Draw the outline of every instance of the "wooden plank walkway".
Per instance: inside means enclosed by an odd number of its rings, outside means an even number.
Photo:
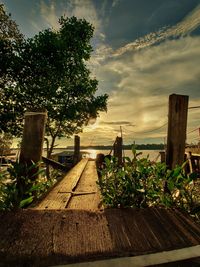
[[[188,259],[192,255],[198,255],[200,242],[200,226],[194,222],[188,215],[176,210],[160,208],[149,208],[145,209],[111,209],[95,212],[83,210],[71,210],[67,209],[59,210],[23,210],[16,212],[0,212],[0,253],[1,261],[0,266],[50,266],[54,265],[88,261],[101,260],[110,258],[129,257],[143,255],[150,255],[165,251],[174,251],[175,249],[190,248],[194,253],[188,255]],[[123,266],[122,261],[120,265],[108,265],[111,266]],[[129,266],[137,266],[135,265],[126,265]]]
[[[148,266],[147,261],[148,256],[153,261],[163,255],[164,252],[168,252],[162,262],[168,261],[170,257],[178,260],[182,259],[187,248],[187,258],[200,256],[200,225],[196,223],[186,214],[184,214],[176,209],[153,208],[139,209],[99,209],[100,195],[96,182],[98,178],[95,161],[83,159],[72,169],[67,174],[49,193],[38,205],[34,208],[12,212],[0,212],[0,267],[5,266],[50,266],[54,265],[93,261],[99,261],[99,265],[90,265],[95,267],[99,266],[110,267],[123,266],[123,260],[114,259],[121,257],[129,257],[124,259],[128,266]],[[134,265],[138,260],[141,261],[142,256],[142,265]],[[98,260],[113,259],[108,262],[101,262]]]
[[[97,210],[99,206],[100,202],[100,193],[98,187],[96,183],[98,178],[95,161],[87,159],[82,159],[75,167],[70,170],[67,174],[49,193],[41,202],[34,207],[34,209],[44,209],[48,210],[53,209],[65,209],[67,208],[74,209]]]

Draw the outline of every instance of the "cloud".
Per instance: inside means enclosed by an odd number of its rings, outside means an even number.
[[[113,0],[112,5],[113,8],[117,6],[119,4],[120,0]]]
[[[105,37],[102,31],[102,25],[101,21],[98,16],[94,4],[92,0],[84,0],[84,5],[82,0],[74,0],[64,1],[62,0],[58,2],[56,1],[52,1],[48,3],[47,4],[44,0],[40,0],[40,13],[42,18],[49,26],[54,28],[57,29],[59,25],[58,20],[61,15],[65,15],[67,17],[76,16],[76,17],[81,19],[85,19],[92,24],[95,28],[95,35],[99,37],[97,38],[104,39]]]
[[[92,1],[86,0],[83,2],[79,0],[67,2],[61,1],[63,6],[62,12],[69,16],[74,15],[80,18],[85,18],[96,27],[95,38],[94,37],[95,50],[89,63],[90,69],[99,82],[99,93],[107,93],[110,95],[108,105],[108,113],[100,113],[100,117],[95,124],[85,128],[81,136],[85,144],[103,144],[101,143],[111,144],[115,138],[120,132],[120,124],[122,127],[125,143],[131,143],[135,139],[137,143],[150,142],[163,142],[163,139],[167,134],[168,96],[173,93],[190,95],[190,105],[199,105],[200,101],[200,66],[199,62],[200,52],[200,36],[189,36],[193,30],[200,26],[200,4],[187,16],[179,23],[171,27],[162,28],[160,31],[151,33],[116,50],[106,43],[101,20],[98,15]],[[58,15],[58,10],[52,1],[52,6],[42,5],[41,12],[45,18],[49,13],[48,23],[53,26]],[[198,110],[189,111],[188,118],[188,130],[193,129],[199,125],[199,115]],[[189,140],[193,138],[195,133],[188,136]],[[113,1],[114,8],[117,1]]]
[[[101,121],[101,124],[108,125],[113,125],[122,126],[120,125],[124,126],[122,125],[127,126],[135,126],[135,125],[128,121]]]
[[[200,4],[180,22],[171,27],[162,28],[160,31],[150,33],[147,35],[116,50],[105,42],[106,38],[103,29],[103,22],[98,14],[93,2],[89,0],[82,1],[78,0],[72,0],[67,2],[61,1],[56,6],[54,1],[49,6],[42,0],[40,7],[42,17],[45,22],[56,28],[57,18],[64,13],[68,16],[75,16],[86,19],[95,26],[95,35],[93,42],[95,50],[88,65],[89,65],[93,75],[99,80],[99,93],[107,93],[110,95],[108,105],[108,113],[100,113],[100,118],[96,123],[85,128],[81,136],[85,144],[90,144],[91,140],[94,144],[111,143],[120,131],[122,125],[123,135],[126,143],[132,142],[134,138],[138,142],[143,142],[150,140],[153,142],[162,142],[167,133],[167,129],[168,97],[171,93],[184,94],[190,95],[190,102],[194,104],[200,100],[200,67],[199,63],[200,49],[200,37],[191,37],[190,33],[200,25]],[[190,130],[198,124],[198,111],[193,111],[189,113],[188,126]],[[117,6],[119,1],[113,1],[112,5],[113,10]]]
[[[116,122],[129,122],[136,126],[128,127],[123,124],[124,137],[126,143],[134,139],[144,143],[147,138],[151,138],[151,141],[155,141],[162,142],[167,133],[167,127],[166,125],[160,129],[155,130],[167,123],[168,109],[168,96],[173,93],[190,95],[190,105],[196,105],[200,103],[200,67],[199,63],[200,51],[200,37],[196,37],[186,36],[186,37],[174,40],[167,40],[156,46],[150,46],[140,50],[134,51],[130,51],[118,57],[111,58],[104,60],[97,72],[97,78],[100,78],[100,90],[106,91],[106,86],[108,84],[107,91],[110,96],[108,106],[108,110],[107,114],[101,114],[101,119],[99,122],[99,128],[104,127],[105,125],[109,126],[108,132],[114,130],[119,132],[119,128]],[[199,124],[198,115],[197,111],[188,111],[193,113],[193,115],[189,115],[188,124],[189,129]],[[108,140],[110,135],[108,134]]]
[[[79,18],[84,18],[90,22],[95,28],[96,33],[97,32],[101,32],[101,27],[102,27],[100,19],[99,19],[94,5],[92,1],[88,0],[84,0],[84,5],[82,0],[71,0],[71,4],[72,8],[70,13],[75,16]]]
[[[56,6],[55,1],[51,1],[50,3],[45,3],[45,1],[40,1],[40,10],[41,16],[46,23],[47,23],[49,27],[51,27],[55,29],[57,29],[59,25],[58,22],[57,10]]]
[[[150,34],[114,51],[107,45],[102,46],[96,59],[96,75],[99,82],[99,87],[101,92],[106,92],[110,95],[107,114],[101,114],[101,119],[99,123],[99,129],[109,125],[108,131],[119,131],[119,125],[113,122],[122,121],[126,121],[131,123],[134,127],[127,127],[123,125],[124,136],[126,142],[135,139],[144,142],[148,137],[153,141],[162,141],[167,134],[168,96],[173,93],[186,95],[190,95],[190,105],[193,103],[200,104],[200,67],[199,63],[200,51],[200,36],[190,36],[191,32],[200,26],[200,4],[193,11],[180,22],[170,28],[163,29],[155,33]],[[199,126],[198,111],[189,111],[188,118],[188,129]],[[107,136],[109,139],[109,132]]]
[[[147,47],[165,40],[172,37],[175,38],[182,36],[186,36],[187,35],[199,26],[200,26],[200,5],[198,5],[195,9],[190,12],[183,20],[174,26],[172,27],[165,27],[156,32],[152,32],[141,38],[137,39],[137,40],[122,47],[118,49],[114,52],[112,56],[119,56],[131,50],[136,50]]]

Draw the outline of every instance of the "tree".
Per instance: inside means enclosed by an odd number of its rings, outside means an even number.
[[[30,38],[18,44],[17,58],[15,58],[14,73],[15,86],[8,89],[7,93],[12,101],[12,105],[16,108],[20,116],[24,110],[35,110],[45,108],[48,112],[48,118],[46,128],[46,134],[51,137],[51,142],[48,154],[50,158],[57,137],[68,136],[80,132],[83,126],[87,124],[91,118],[95,118],[99,115],[99,111],[106,111],[107,101],[108,96],[106,94],[97,96],[96,94],[98,82],[95,78],[91,78],[89,69],[87,68],[86,61],[89,60],[92,49],[90,41],[93,35],[93,27],[85,20],[74,17],[68,18],[61,17],[59,21],[60,25],[60,29],[56,31],[51,29],[44,30],[32,38]]]
[[[19,129],[18,125],[22,125],[22,116],[18,123],[19,117],[19,112],[18,107],[14,106],[10,98],[9,91],[12,90],[13,92],[15,85],[14,74],[13,70],[16,63],[17,57],[17,48],[16,44],[22,43],[24,37],[20,32],[17,25],[14,20],[11,19],[11,15],[6,13],[3,4],[0,4],[0,96],[1,100],[0,105],[0,133],[4,132],[8,132],[14,134],[16,134]]]
[[[23,40],[23,36],[20,32],[18,28],[18,26],[15,21],[11,19],[11,14],[7,14],[5,11],[4,5],[2,4],[0,4],[0,39],[8,40],[12,40],[19,41]]]

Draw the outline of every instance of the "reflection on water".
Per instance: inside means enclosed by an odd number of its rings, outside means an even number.
[[[97,154],[101,154],[108,155],[110,152],[110,150],[105,149],[99,150],[101,149],[94,149],[90,148],[92,149],[87,149],[81,150],[81,153],[84,158],[89,158],[96,159]],[[139,157],[147,157],[148,154],[151,161],[160,161],[160,156],[159,154],[160,150],[139,150],[136,152],[142,152],[142,155]],[[69,154],[73,155],[74,151],[72,150],[68,150],[65,148],[57,148],[54,150],[54,154],[65,152],[68,154]],[[124,150],[123,155],[123,156],[131,158],[133,158],[133,154],[131,150]],[[18,149],[13,149],[12,152],[16,154],[18,153]],[[43,150],[43,156],[46,156],[46,150]]]
[[[89,149],[85,152],[87,152],[87,157],[92,159],[96,159],[97,154],[97,150],[93,149]]]
[[[152,161],[160,161],[160,159],[159,154],[160,150],[138,150],[138,152],[142,152],[140,158],[144,157],[148,157],[146,156],[149,155],[149,159]],[[89,149],[85,149],[85,150],[81,152],[83,153],[85,157],[89,158],[96,159],[97,154],[103,153],[101,154],[108,155],[110,152],[110,150],[103,150]],[[132,151],[130,150],[125,150],[123,154],[125,155],[122,155],[128,157],[132,158],[133,156]]]
[[[89,158],[96,159],[97,154],[103,153],[101,154],[108,155],[110,152],[110,150],[106,150],[88,149],[83,149],[85,150],[81,150],[83,157]],[[142,152],[142,155],[139,157],[147,157],[148,154],[151,161],[160,161],[160,159],[159,154],[160,150],[139,150],[136,152]],[[66,151],[67,153],[72,154],[73,154],[73,150],[67,150],[64,148],[56,148],[54,151],[55,154]],[[132,158],[133,156],[132,151],[130,150],[125,150],[124,149],[123,156]],[[17,152],[18,154],[18,149],[13,149],[12,152],[16,154]],[[43,156],[46,156],[46,150],[43,150]]]

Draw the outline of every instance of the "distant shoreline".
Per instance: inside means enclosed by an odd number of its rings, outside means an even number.
[[[164,150],[165,147],[164,144],[137,144],[139,145],[134,145],[134,146],[137,150]],[[95,146],[81,146],[80,148],[81,150],[88,149],[105,150],[109,150],[113,149],[113,146],[104,146],[99,145]],[[123,149],[126,150],[130,150],[132,149],[133,145],[123,145]],[[64,149],[69,150],[73,149],[73,146],[69,146]]]
[[[114,148],[110,146],[109,146],[82,146],[81,145],[80,150],[110,150]],[[143,145],[138,145],[134,147],[138,150],[164,150],[164,145],[162,146],[150,146],[150,147]],[[57,147],[53,149],[54,151],[59,150],[70,150],[70,151],[74,150],[74,148],[73,146],[70,146],[66,147]],[[122,147],[124,148],[122,149],[127,150],[132,150],[132,146],[126,145]],[[15,148],[11,148],[11,150],[19,150],[19,148],[13,147]],[[45,146],[43,149],[44,150],[46,150]]]

